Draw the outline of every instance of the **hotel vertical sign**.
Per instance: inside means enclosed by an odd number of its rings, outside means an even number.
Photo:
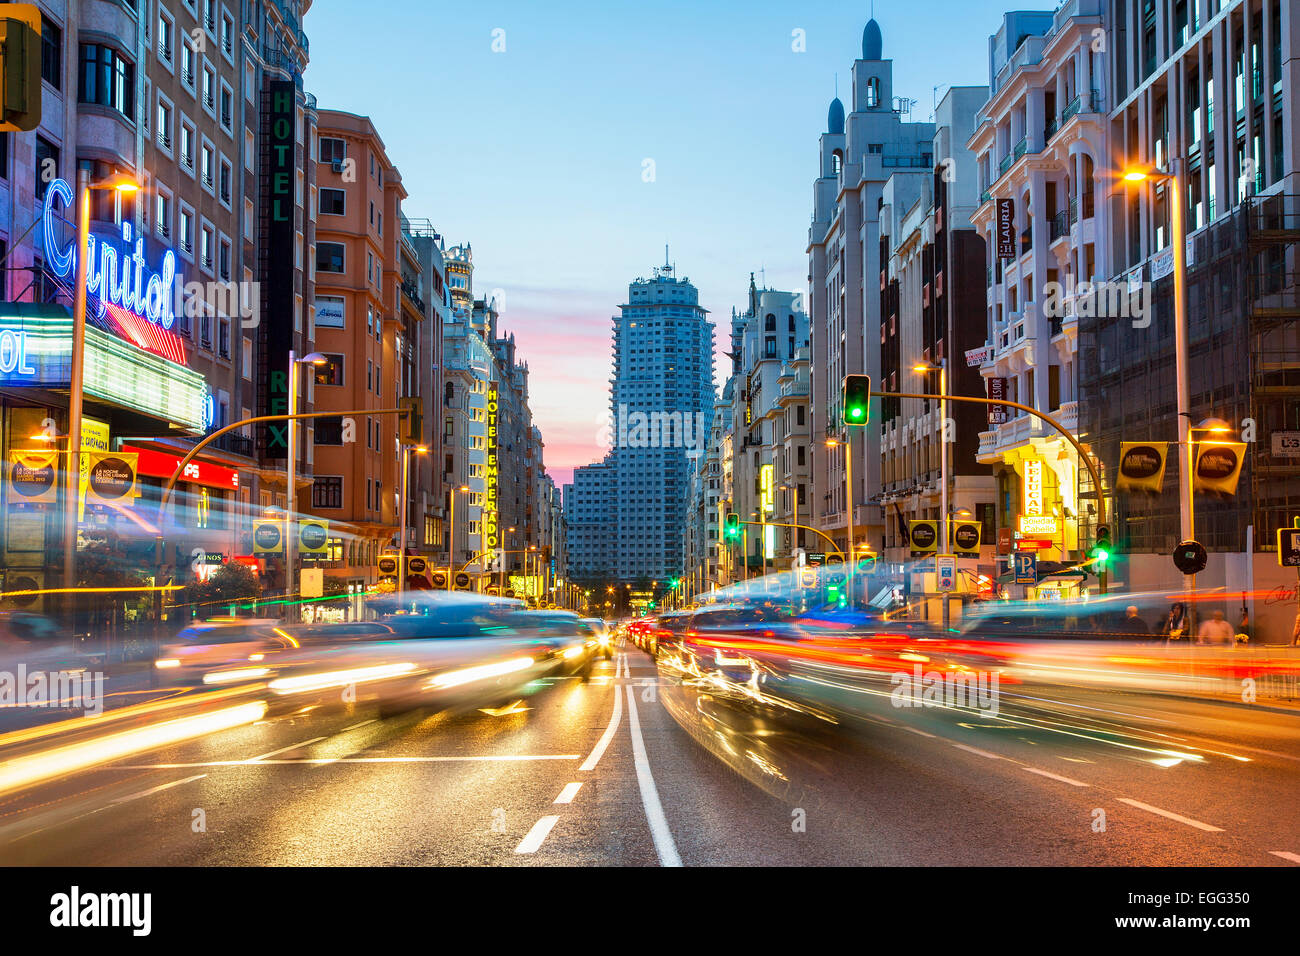
[[[499,469],[498,458],[498,383],[494,381],[488,383],[486,411],[486,447],[485,490],[481,515],[482,530],[481,551],[493,551],[502,547],[499,533],[498,520]]]
[[[288,412],[288,370],[289,352],[293,346],[294,300],[294,266],[296,191],[296,91],[293,81],[272,80],[267,83],[263,93],[262,154],[260,158],[264,265],[261,333],[264,415],[282,415]],[[265,452],[269,458],[283,458],[287,453],[287,426],[271,422],[265,430]]]

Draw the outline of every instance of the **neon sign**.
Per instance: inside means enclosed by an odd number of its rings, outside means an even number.
[[[0,376],[16,375],[21,376],[35,376],[37,369],[31,365],[28,355],[28,334],[25,330],[2,329],[0,333]]]
[[[496,550],[499,544],[498,523],[498,490],[499,478],[498,451],[498,386],[496,382],[489,382],[488,387],[486,409],[487,434],[486,439],[486,465],[485,469],[486,489],[481,513],[482,525],[482,550]]]
[[[87,243],[87,293],[100,299],[97,317],[103,317],[106,304],[115,305],[170,330],[175,321],[172,290],[176,279],[176,255],[171,249],[164,252],[159,273],[148,269],[145,262],[143,236],[133,237],[132,223],[123,221],[120,232],[127,249],[121,250],[91,235]],[[43,215],[45,256],[51,270],[57,277],[66,280],[73,275],[76,264],[75,239],[60,247],[55,238],[55,202],[60,201],[63,207],[70,207],[73,200],[73,190],[65,180],[57,179],[50,183],[45,196]]]

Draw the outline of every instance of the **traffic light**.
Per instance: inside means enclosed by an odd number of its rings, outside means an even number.
[[[403,397],[398,399],[400,428],[400,441],[405,444],[418,445],[422,443],[423,427],[423,400],[420,396]]]
[[[865,426],[869,418],[869,405],[871,397],[871,381],[869,376],[861,374],[850,374],[845,376],[843,384],[843,392],[842,417],[845,424],[851,426]]]
[[[1113,546],[1111,540],[1109,526],[1098,526],[1096,541],[1090,552],[1097,570],[1101,571],[1105,570],[1107,563],[1113,552]]]
[[[728,540],[732,540],[740,538],[741,534],[741,525],[739,513],[733,513],[726,514],[724,525],[724,537]]]
[[[33,4],[0,4],[0,104],[4,108],[0,120],[0,132],[33,131],[40,125],[42,93],[41,73],[42,55],[42,18],[39,8]]]

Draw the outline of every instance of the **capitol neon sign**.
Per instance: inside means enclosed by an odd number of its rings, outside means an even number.
[[[115,305],[170,330],[175,321],[172,290],[176,279],[176,255],[171,249],[164,252],[159,273],[150,270],[145,263],[143,237],[136,237],[132,246],[132,224],[125,220],[121,227],[125,250],[120,250],[92,235],[87,242],[87,293],[99,300],[98,317],[105,312],[104,302]],[[65,208],[72,207],[73,191],[68,182],[57,178],[49,184],[44,201],[43,220],[46,261],[54,275],[66,280],[73,276],[76,263],[75,238],[61,247],[56,243],[54,228],[56,199]]]

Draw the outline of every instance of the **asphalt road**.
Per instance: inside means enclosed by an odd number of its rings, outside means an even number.
[[[649,657],[627,644],[585,684],[575,678],[547,680],[510,712],[380,717],[372,710],[260,722],[137,756],[0,798],[0,863],[12,865],[585,865],[1281,865],[1300,864],[1300,829],[1295,825],[1294,798],[1300,790],[1300,712],[1128,693],[1007,687],[996,717],[942,709],[893,709],[885,697],[876,711],[839,727],[736,709],[659,676]]]

